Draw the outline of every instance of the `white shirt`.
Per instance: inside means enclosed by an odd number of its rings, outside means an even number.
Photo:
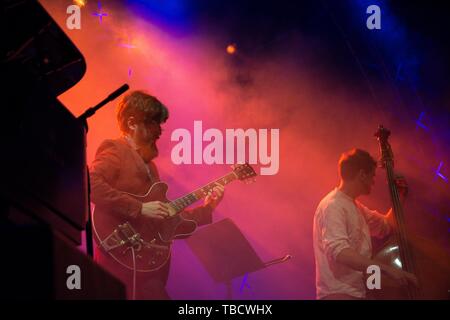
[[[316,267],[316,288],[317,298],[320,299],[328,295],[337,293],[349,295],[360,298],[365,298],[366,290],[362,272],[354,270],[336,262],[336,258],[343,249],[350,248],[365,257],[371,258],[372,252],[371,236],[383,238],[391,231],[384,215],[371,210],[336,188],[324,197],[318,206],[314,216],[313,239]]]

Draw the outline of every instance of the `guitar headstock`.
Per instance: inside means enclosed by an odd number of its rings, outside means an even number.
[[[253,168],[247,163],[243,164],[236,164],[232,166],[233,171],[237,178],[242,181],[247,182],[251,182],[255,180],[254,177],[257,175]]]

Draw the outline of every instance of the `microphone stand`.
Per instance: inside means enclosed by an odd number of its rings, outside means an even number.
[[[87,145],[86,138],[86,134],[88,131],[87,117],[88,118],[95,114],[95,112],[108,103],[112,101],[129,89],[129,84],[124,84],[95,106],[88,109],[81,115],[76,120],[80,121],[84,129],[84,140],[85,150]],[[93,257],[93,247],[92,224],[91,212],[90,199],[90,186],[89,173],[89,169],[87,166],[87,172],[88,204],[88,215],[86,225],[86,232],[85,236],[87,252],[89,256]]]
[[[95,112],[105,105],[106,104],[112,101],[129,89],[129,85],[128,84],[124,84],[119,88],[112,93],[106,98],[95,106],[88,109],[81,115],[77,118],[78,120],[82,122],[86,129],[87,132],[88,130],[86,119],[90,117],[95,114]]]

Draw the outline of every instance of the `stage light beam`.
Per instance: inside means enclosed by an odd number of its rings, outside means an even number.
[[[98,1],[98,12],[94,13],[92,13],[92,15],[100,17],[99,18],[100,23],[102,23],[102,20],[103,16],[107,16],[107,13],[101,11],[101,3],[102,2]]]
[[[440,171],[442,167],[443,163],[443,161],[441,161],[436,171],[435,172],[437,177],[439,177],[445,181],[446,182],[448,182],[447,176],[446,178]]]

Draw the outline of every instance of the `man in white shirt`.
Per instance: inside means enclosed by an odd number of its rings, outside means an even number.
[[[353,149],[341,155],[339,166],[340,185],[324,197],[318,206],[314,216],[313,239],[316,267],[316,291],[318,299],[331,299],[335,300],[348,299],[364,299],[366,295],[366,289],[363,274],[369,265],[378,265],[383,273],[405,285],[410,284],[418,285],[416,277],[412,274],[388,265],[384,265],[372,260],[372,253],[371,236],[382,238],[388,235],[392,230],[393,223],[392,216],[392,209],[385,215],[368,209],[355,199],[361,195],[369,194],[374,183],[376,162],[368,152],[358,149]],[[405,196],[407,188],[405,181],[401,179],[397,182],[399,191]]]

